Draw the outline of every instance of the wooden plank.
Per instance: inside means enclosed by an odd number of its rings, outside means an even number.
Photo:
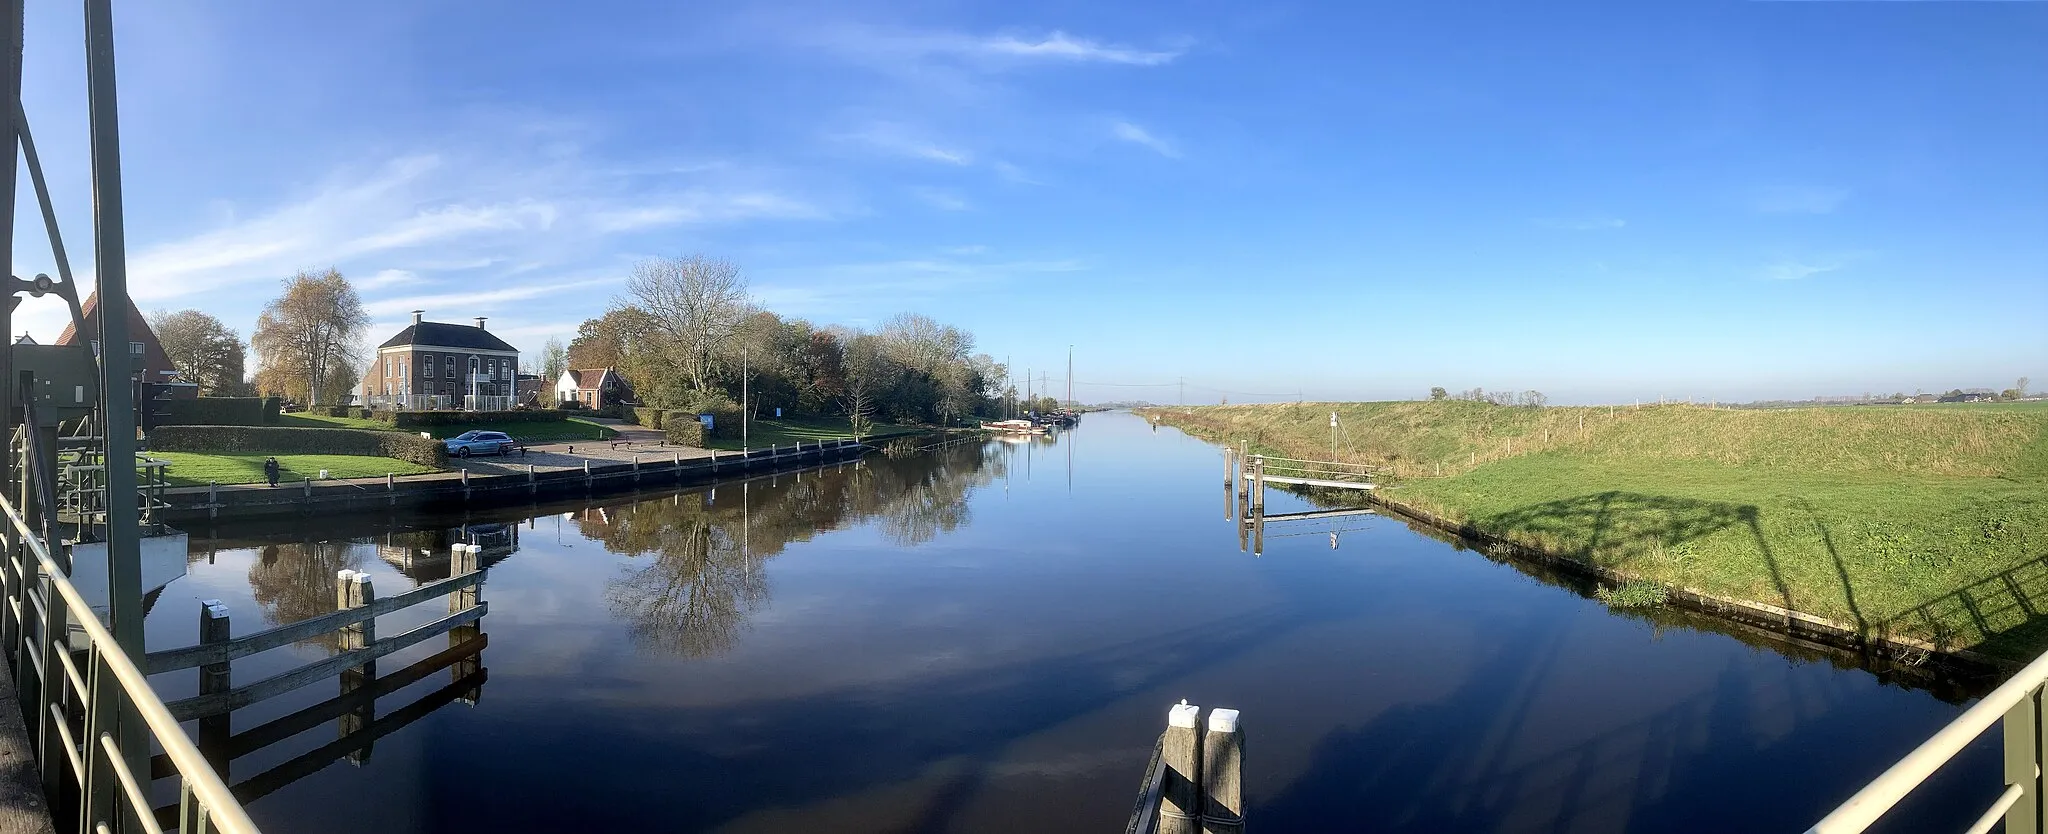
[[[342,610],[238,638],[225,643],[197,645],[149,653],[142,664],[146,674],[152,675],[197,666],[223,662],[308,639],[385,614],[394,612],[426,600],[476,585],[482,581],[482,573],[476,573],[441,580],[388,598],[377,599],[360,608]]]
[[[1155,830],[1160,787],[1163,781],[1162,752],[1165,737],[1163,733],[1156,741],[1142,781],[1135,806],[1127,824],[1126,834],[1154,834]]]
[[[477,607],[464,610],[396,636],[379,640],[362,649],[335,655],[327,659],[238,688],[230,692],[186,698],[166,704],[172,715],[182,721],[241,708],[337,674],[343,670],[400,650],[454,628],[480,619],[488,609],[488,603],[480,602]]]
[[[1349,509],[1321,510],[1265,515],[1264,520],[1271,522],[1299,520],[1309,520],[1353,516],[1378,514],[1375,510],[1368,508],[1351,508]]]

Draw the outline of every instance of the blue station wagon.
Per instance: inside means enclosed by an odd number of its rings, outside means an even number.
[[[486,431],[470,431],[455,437],[443,441],[451,455],[458,457],[466,457],[483,454],[506,455],[518,444],[504,432]]]

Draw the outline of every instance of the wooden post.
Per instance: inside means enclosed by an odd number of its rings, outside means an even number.
[[[1232,450],[1226,448],[1223,452],[1223,458],[1225,467],[1225,471],[1223,484],[1227,489],[1233,486],[1235,478],[1234,469],[1234,462]]]
[[[386,482],[387,492],[395,491],[395,473],[387,473]]]
[[[1264,509],[1264,496],[1265,482],[1263,456],[1256,456],[1253,460],[1253,481],[1251,501],[1253,515],[1263,515]]]
[[[592,483],[592,478],[590,462],[587,458],[582,463],[584,478],[586,484],[586,488],[590,487]]]
[[[303,496],[310,500],[311,495],[311,479],[310,476],[303,478],[302,486]]]
[[[219,503],[217,493],[218,487],[218,481],[210,481],[208,487],[208,495],[207,502],[209,506],[209,518],[218,518]],[[12,646],[12,641],[7,644]]]
[[[1202,745],[1202,834],[1244,834],[1242,787],[1243,734],[1239,722],[1239,711],[1232,709],[1215,709],[1210,712]]]
[[[228,743],[232,733],[231,712],[224,712],[198,719],[197,745],[216,771],[227,779],[231,757],[228,751]],[[231,638],[229,610],[220,600],[210,599],[200,602],[198,642],[202,645],[224,643]],[[232,688],[231,663],[223,661],[199,666],[198,695],[205,695],[229,692]]]
[[[1199,708],[1184,702],[1169,709],[1168,724],[1161,744],[1161,766],[1164,770],[1157,829],[1158,834],[1199,834],[1198,819],[1201,813],[1200,736],[1198,728]]]
[[[481,570],[481,546],[458,544],[451,549],[451,578],[464,576]],[[477,607],[481,596],[481,583],[453,592],[448,599],[448,609],[451,614]],[[447,644],[452,648],[461,646],[480,635],[480,621],[450,629]],[[463,658],[451,666],[452,680],[458,682],[482,669],[480,653]],[[457,699],[473,707],[480,697],[480,686],[465,692]]]
[[[529,486],[529,491],[530,495],[536,492],[537,488],[535,472],[535,466],[529,463],[526,467],[526,481]]]
[[[368,605],[374,598],[373,584],[369,574],[346,569],[337,573],[337,610],[355,609]],[[341,653],[365,648],[376,641],[375,622],[373,617],[361,623],[344,626],[337,632]],[[375,704],[370,700],[338,718],[338,733],[340,738],[346,738],[363,730],[375,721]],[[372,684],[376,677],[375,660],[370,660],[342,671],[339,677],[340,692],[345,695]],[[372,750],[371,744],[364,744],[347,754],[351,764],[361,764],[370,758]]]
[[[632,464],[633,479],[635,484],[639,484],[640,476],[641,460],[640,455],[633,455]]]

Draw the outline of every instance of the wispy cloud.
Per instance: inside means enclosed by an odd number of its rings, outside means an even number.
[[[971,42],[974,49],[992,54],[1086,62],[1090,61],[1145,66],[1154,66],[1167,63],[1182,55],[1182,50],[1145,50],[1106,44],[1083,38],[1076,38],[1058,29],[1042,37],[1034,39],[1007,35],[981,39]]]
[[[664,197],[649,198],[644,204],[596,210],[589,215],[591,224],[596,231],[607,233],[636,231],[660,227],[757,219],[801,220],[826,218],[829,213],[810,203],[773,192],[724,192],[697,190]]]
[[[359,292],[372,292],[415,283],[421,280],[417,273],[402,269],[383,269],[366,278],[356,279],[352,283]]]
[[[521,285],[501,286],[494,289],[408,296],[382,299],[365,303],[365,311],[373,317],[390,316],[416,309],[461,309],[465,311],[493,311],[511,302],[524,301],[543,296],[617,283],[624,280],[618,277],[565,281],[547,280]]]
[[[1118,121],[1113,124],[1111,130],[1113,136],[1119,140],[1139,145],[1169,158],[1180,158],[1181,154],[1175,146],[1168,142],[1155,136],[1143,128],[1126,121]]]
[[[1023,185],[1042,185],[1042,182],[1029,176],[1022,168],[1009,162],[999,160],[992,163],[990,167],[1005,181]]]
[[[911,188],[911,193],[920,200],[933,207],[944,211],[967,211],[972,209],[972,205],[963,198],[951,192],[941,189],[926,187]]]
[[[976,34],[953,31],[908,29],[866,26],[839,26],[816,30],[801,40],[847,57],[873,61],[918,61],[944,59],[991,68],[1028,63],[1097,63],[1136,66],[1157,66],[1170,63],[1185,53],[1185,45],[1148,49],[1076,36],[1057,29],[1039,34],[1022,33]]]
[[[883,122],[870,125],[843,138],[892,155],[956,166],[968,166],[974,161],[973,155],[967,150],[946,146],[922,136],[918,132],[899,124]]]
[[[1813,262],[1793,260],[1782,260],[1766,265],[1762,272],[1762,277],[1767,280],[1782,281],[1791,281],[1800,280],[1816,275],[1840,270],[1846,265],[1840,261],[1825,261]]]
[[[1829,214],[1839,208],[1852,195],[1849,190],[1835,187],[1798,185],[1794,186],[1775,186],[1757,190],[1752,196],[1751,205],[1756,212],[1776,214]]]
[[[878,300],[894,305],[944,295],[950,297],[975,290],[1010,286],[1010,282],[1022,276],[1075,272],[1089,269],[1085,262],[1073,259],[988,261],[967,257],[963,250],[979,247],[962,247],[952,250],[962,256],[919,257],[887,261],[833,264],[772,272],[753,288],[757,300],[776,310],[801,315],[826,315],[848,322]],[[801,283],[777,280],[776,275],[802,276]]]
[[[1619,218],[1600,216],[1544,218],[1533,221],[1539,226],[1550,229],[1574,231],[1592,231],[1618,229],[1626,226],[1626,221]]]

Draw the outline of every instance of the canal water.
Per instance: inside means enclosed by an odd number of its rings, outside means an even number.
[[[448,576],[447,545],[473,541],[485,547],[481,662],[435,665],[451,644],[440,636],[377,661],[379,675],[405,683],[350,714],[277,740],[264,727],[342,694],[332,677],[233,713],[227,774],[267,832],[650,831],[785,832],[1108,832],[1121,830],[1168,705],[1181,701],[1244,711],[1249,830],[1415,832],[1798,831],[1956,714],[1960,698],[1890,681],[1846,662],[1676,618],[1615,613],[1567,584],[1372,516],[1268,524],[1261,554],[1243,551],[1226,509],[1216,449],[1128,414],[1106,412],[1057,437],[961,446],[699,489],[437,518],[347,518],[193,532],[189,572],[153,600],[148,641],[153,650],[194,643],[200,599],[223,600],[239,635],[333,611],[337,570],[368,571],[382,597]],[[1994,737],[1925,789],[1886,830],[1911,831],[1974,816],[2001,787]],[[332,641],[310,641],[235,661],[237,685],[330,656]],[[440,598],[377,620],[379,638],[447,615]],[[195,693],[195,672],[155,677],[167,699]],[[1269,514],[1312,508],[1282,492],[1269,496]]]

